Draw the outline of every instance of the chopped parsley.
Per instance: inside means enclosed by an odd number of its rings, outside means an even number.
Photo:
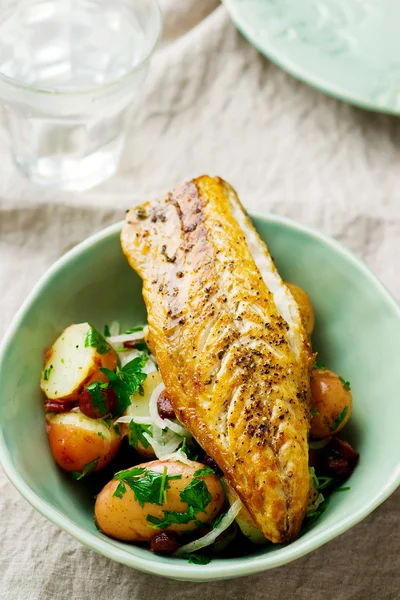
[[[180,500],[188,505],[188,511],[182,512],[163,510],[163,518],[158,518],[151,515],[147,515],[146,520],[150,523],[154,529],[166,529],[173,524],[187,524],[193,520],[198,525],[202,524],[197,518],[197,514],[201,512],[206,513],[206,508],[212,500],[212,496],[209,491],[205,482],[197,477],[194,477],[192,481],[180,492]]]
[[[212,524],[212,527],[213,529],[217,527],[221,522],[223,518],[224,518],[227,513],[225,512],[226,513],[221,513],[214,521]]]
[[[103,420],[107,427],[110,429],[111,423],[111,419],[112,421],[111,417],[106,417],[104,418],[103,419]],[[115,426],[114,427],[115,429]]]
[[[212,500],[212,495],[211,495],[205,482],[202,479],[194,478],[180,493],[180,499],[194,509],[196,513],[201,512],[206,513],[206,508]]]
[[[341,381],[346,390],[351,390],[350,382],[344,379],[343,377],[339,376],[339,378]]]
[[[116,422],[113,427],[117,435],[121,435],[121,432],[118,424]]]
[[[316,369],[327,370],[327,367],[322,363],[316,360],[312,368],[316,370]]]
[[[118,485],[113,495],[121,498],[126,491],[126,486],[129,486],[134,493],[135,498],[142,508],[146,502],[158,505],[162,505],[166,490],[170,488],[169,481],[175,479],[181,478],[181,475],[167,475],[165,468],[163,473],[140,467],[134,467],[131,469],[120,471],[114,475],[114,479],[118,480],[122,485]]]
[[[193,508],[189,507],[188,511],[184,513],[180,512],[164,510],[162,520],[149,514],[147,515],[146,520],[152,524],[153,529],[167,529],[170,525],[175,524],[187,524],[191,521],[195,520],[196,516]]]
[[[52,366],[51,364],[49,368],[44,370],[43,377],[44,380],[47,381],[49,380],[50,374],[53,368],[53,364]]]
[[[336,430],[338,428],[345,418],[348,412],[348,406],[346,405],[339,414],[333,422],[330,428],[331,433],[332,432]]]
[[[108,324],[105,324],[104,327],[104,334],[103,332],[104,337],[111,337],[110,329],[109,328]]]
[[[85,347],[94,347],[100,355],[106,354],[110,351],[111,347],[110,346],[105,339],[94,327],[90,326],[90,327],[86,334],[84,344]]]
[[[345,487],[337,488],[333,491],[337,492],[341,492],[348,491],[352,488],[349,486]]]
[[[319,416],[320,414],[319,412],[313,404],[311,404],[311,406],[310,411],[312,416]]]
[[[197,553],[193,553],[188,555],[184,555],[183,557],[188,559],[188,563],[190,564],[199,565],[205,565],[210,563],[211,562],[211,558],[205,555]]]
[[[138,326],[125,330],[124,334],[129,334],[141,331],[144,329],[144,325],[142,326]]]
[[[215,474],[215,471],[210,467],[206,466],[198,470],[194,473],[194,477],[204,477],[208,475]]]
[[[61,358],[61,363],[64,364],[65,363],[64,358]]]
[[[110,385],[116,394],[118,401],[117,414],[122,414],[131,403],[130,396],[134,394],[138,391],[143,395],[143,383],[147,376],[142,370],[148,359],[148,355],[141,354],[129,362],[121,368],[117,367],[115,372],[105,368],[100,369],[110,380]]]
[[[184,438],[182,445],[180,449],[183,453],[185,453],[188,459],[195,461],[197,461],[199,457],[199,454],[198,447],[193,440],[190,446],[187,442],[187,438]]]
[[[133,448],[138,449],[139,441],[144,448],[149,448],[149,442],[143,434],[146,433],[151,435],[151,426],[144,424],[138,424],[132,419],[129,424],[129,443]]]
[[[145,341],[144,340],[140,340],[135,343],[135,349],[146,352],[150,355],[150,351]]]
[[[83,469],[82,473],[80,473],[76,471],[72,471],[71,474],[72,478],[77,481],[83,478],[96,470],[100,457],[97,457],[92,461],[86,464]]]
[[[102,432],[97,432],[97,435],[103,439],[105,439],[105,437]]]
[[[102,392],[108,388],[109,384],[105,382],[96,381],[91,383],[87,386],[86,390],[90,393],[93,407],[98,409],[101,414],[107,414],[107,407],[104,396]]]

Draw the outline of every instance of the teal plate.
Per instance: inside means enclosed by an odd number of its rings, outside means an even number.
[[[141,282],[122,255],[119,240],[121,224],[114,225],[84,241],[59,260],[37,284],[15,317],[0,350],[0,459],[5,472],[20,493],[43,515],[93,550],[122,563],[146,572],[182,580],[207,581],[232,578],[259,572],[283,565],[304,555],[346,531],[366,516],[389,496],[399,484],[400,435],[399,430],[400,414],[398,364],[400,332],[400,308],[385,288],[362,262],[336,242],[310,229],[277,216],[254,216],[254,221],[261,235],[267,242],[283,277],[300,285],[309,293],[316,313],[314,348],[319,350],[321,360],[351,382],[354,400],[353,415],[346,429],[348,438],[361,455],[360,463],[348,482],[351,491],[333,494],[326,511],[310,530],[289,545],[257,548],[248,556],[212,560],[209,565],[192,565],[183,560],[154,555],[147,549],[108,538],[97,530],[93,521],[93,477],[79,484],[58,469],[51,456],[44,424],[43,398],[39,388],[43,349],[49,346],[64,328],[71,323],[89,321],[99,328],[116,318],[124,328],[145,320],[145,310],[141,294]]]
[[[237,27],[258,50],[295,77],[335,97],[364,108],[396,114],[400,114],[400,2],[396,0],[222,0]]]

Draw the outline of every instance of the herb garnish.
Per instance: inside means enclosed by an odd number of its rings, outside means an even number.
[[[100,457],[97,457],[92,461],[86,464],[83,469],[82,473],[80,473],[76,471],[72,471],[71,474],[72,478],[77,481],[88,475],[93,472],[94,472],[97,467]]]
[[[104,327],[104,337],[111,337],[111,336],[110,330],[108,324],[105,324]]]
[[[350,382],[344,379],[343,377],[339,376],[339,378],[341,381],[346,390],[351,390]]]
[[[180,499],[187,504],[194,509],[196,513],[201,512],[206,513],[206,508],[212,500],[212,495],[211,495],[205,482],[202,479],[194,478],[180,493]]]
[[[202,512],[206,513],[206,508],[212,500],[212,496],[209,491],[205,482],[196,476],[184,489],[180,491],[180,500],[188,505],[188,510],[185,512],[170,511],[164,510],[162,519],[147,514],[146,520],[151,523],[154,529],[166,529],[172,524],[187,524],[192,521],[199,525],[202,523],[196,519],[198,513]]]
[[[109,384],[105,382],[96,381],[91,383],[87,386],[86,390],[90,393],[93,407],[98,408],[101,414],[107,414],[107,407],[104,396],[101,390],[105,390],[108,388]]]
[[[144,424],[138,424],[132,419],[129,424],[129,443],[133,448],[138,449],[139,441],[144,448],[149,448],[149,442],[143,434],[146,433],[151,435],[151,426]]]
[[[193,553],[186,556],[184,554],[183,557],[188,559],[188,563],[190,564],[199,565],[205,565],[210,563],[212,559],[205,555],[196,553]]]
[[[338,492],[342,492],[350,490],[352,488],[349,486],[345,487],[337,488],[333,491]]]
[[[123,333],[127,334],[136,333],[134,332],[142,331],[144,328],[144,326],[138,326],[125,330],[125,332]]]
[[[313,404],[311,404],[310,411],[311,415],[314,416],[319,416],[320,414],[319,412]]]
[[[194,477],[204,477],[208,475],[215,474],[215,471],[210,467],[206,466],[198,470],[194,473]]]
[[[44,380],[47,381],[49,380],[50,375],[52,368],[53,370],[53,365],[49,365],[51,366],[49,368],[44,370],[43,377]]]
[[[121,435],[121,432],[118,424],[116,422],[113,427],[117,435]]]
[[[327,367],[322,363],[316,360],[312,368],[316,370],[316,369],[327,370]]]
[[[118,402],[117,413],[122,414],[131,403],[130,396],[139,391],[143,396],[143,389],[142,384],[145,380],[147,375],[141,371],[148,359],[148,355],[141,354],[121,368],[117,367],[115,372],[112,371],[106,368],[99,369],[109,378],[111,387],[117,395]]]
[[[346,405],[339,414],[333,422],[330,428],[331,433],[332,432],[336,430],[338,428],[345,418],[348,412],[348,406]]]
[[[140,340],[136,342],[135,343],[135,349],[146,352],[150,355],[150,351],[145,341],[144,340]]]
[[[99,431],[98,433],[97,431],[97,435],[103,439],[105,439],[105,437],[102,432]]]
[[[113,495],[121,498],[126,491],[126,484],[130,487],[134,493],[135,498],[142,508],[146,502],[153,504],[162,505],[166,490],[170,488],[169,481],[175,479],[181,478],[181,475],[167,475],[165,471],[162,473],[139,467],[134,467],[131,469],[120,471],[114,475],[114,479],[119,480],[119,483]]]
[[[94,347],[100,355],[106,354],[110,351],[111,347],[110,346],[105,339],[94,327],[90,326],[90,327],[86,334],[84,344],[85,347]]]

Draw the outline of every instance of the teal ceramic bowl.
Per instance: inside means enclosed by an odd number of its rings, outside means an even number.
[[[346,428],[348,438],[361,455],[360,463],[349,481],[350,492],[333,494],[328,508],[313,528],[289,545],[282,547],[267,546],[246,557],[230,559],[215,559],[207,566],[191,565],[187,561],[157,556],[143,548],[115,541],[98,532],[93,522],[93,497],[86,485],[79,485],[59,470],[52,459],[44,427],[43,400],[39,387],[43,349],[51,344],[61,330],[73,322],[89,321],[99,327],[116,318],[125,327],[143,321],[145,314],[139,279],[126,263],[119,246],[120,223],[108,228],[80,244],[58,261],[38,283],[17,314],[4,341],[0,357],[1,423],[0,448],[1,462],[8,477],[24,497],[43,515],[95,551],[124,564],[146,572],[183,580],[206,581],[234,578],[274,568],[299,558],[344,532],[364,518],[390,495],[399,483],[400,438],[399,434],[400,410],[398,387],[398,346],[400,338],[400,309],[396,302],[373,274],[358,259],[336,242],[314,231],[282,218],[271,216],[254,216],[257,228],[268,244],[283,277],[300,285],[310,294],[316,313],[315,349],[320,351],[321,360],[351,382],[354,400],[353,417]]]

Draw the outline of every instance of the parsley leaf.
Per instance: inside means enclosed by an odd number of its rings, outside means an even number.
[[[330,428],[331,432],[335,431],[340,425],[345,418],[348,412],[348,406],[346,405],[339,414],[333,422]]]
[[[152,524],[153,529],[166,529],[172,524],[188,524],[190,521],[195,520],[195,512],[193,507],[189,507],[188,511],[184,513],[182,512],[171,511],[163,510],[163,519],[160,519],[150,514],[146,516],[146,520]]]
[[[115,431],[117,435],[121,435],[121,432],[118,424],[116,422],[113,426]]]
[[[153,504],[162,505],[164,497],[165,491],[170,488],[169,479],[176,479],[181,477],[180,475],[168,476],[165,470],[162,473],[139,467],[134,468],[119,472],[114,475],[114,479],[122,481],[124,485],[128,485],[134,493],[135,498],[142,508],[146,502]],[[122,493],[122,486],[118,493]]]
[[[106,390],[109,384],[108,383],[96,381],[89,384],[86,389],[91,395],[92,403],[93,407],[98,408],[101,414],[105,414],[108,412],[106,404],[104,395],[103,395],[101,390]]]
[[[126,492],[126,488],[124,482],[120,480],[113,494],[113,496],[115,496],[121,499]]]
[[[71,474],[72,478],[77,481],[95,471],[96,467],[100,458],[99,456],[92,461],[86,464],[83,469],[82,473],[80,473],[76,471],[72,471]]]
[[[110,330],[108,324],[105,324],[104,327],[104,334],[103,332],[104,337],[111,337]]]
[[[219,525],[223,518],[227,513],[225,512],[226,513],[221,513],[214,521],[212,524],[212,528],[214,529],[215,528]]]
[[[43,377],[44,380],[47,381],[49,380],[50,374],[53,368],[53,364],[52,366],[51,364],[49,368],[44,370]]]
[[[150,354],[150,351],[145,341],[143,340],[139,341],[138,340],[135,344],[135,349],[137,349],[139,351],[144,351]]]
[[[215,474],[215,471],[210,467],[206,466],[202,468],[196,471],[195,470],[194,477],[204,477],[211,474]]]
[[[103,420],[104,422],[108,428],[109,429],[110,429],[111,423],[111,417],[107,417],[103,418]]]
[[[140,441],[143,448],[149,448],[149,442],[143,434],[144,433],[151,435],[151,425],[139,424],[132,420],[131,420],[129,424],[129,431],[130,429],[129,438],[129,444],[137,450]]]
[[[114,372],[106,368],[99,369],[109,378],[111,387],[117,395],[118,402],[117,414],[122,414],[131,403],[130,396],[137,392],[143,390],[142,385],[148,375],[142,371],[149,357],[145,354],[141,354],[129,362],[121,368],[117,367],[115,372]]]
[[[346,390],[351,390],[350,382],[345,380],[343,377],[339,376],[339,378],[341,381]]]
[[[90,326],[85,337],[84,346],[87,347],[94,347],[99,354],[107,354],[111,348],[104,338],[94,327]]]
[[[123,333],[127,334],[136,333],[134,332],[142,331],[144,328],[144,326],[138,326],[125,330],[125,332]]]
[[[327,370],[327,367],[322,363],[316,360],[312,368],[315,369]]]
[[[105,439],[105,438],[102,432],[97,432],[97,435],[103,439]]]
[[[187,556],[189,565],[190,564],[201,565],[205,565],[210,563],[212,559],[205,555],[197,553],[192,553]]]
[[[313,404],[311,404],[311,406],[310,411],[312,416],[318,416],[320,413],[319,412]]]
[[[350,490],[352,488],[349,486],[345,487],[336,488],[334,491],[337,492],[341,492]]]
[[[207,513],[205,509],[212,500],[212,496],[210,493],[206,484],[202,479],[194,478],[180,493],[180,499],[187,504],[189,507],[194,509],[196,513],[201,512]]]

